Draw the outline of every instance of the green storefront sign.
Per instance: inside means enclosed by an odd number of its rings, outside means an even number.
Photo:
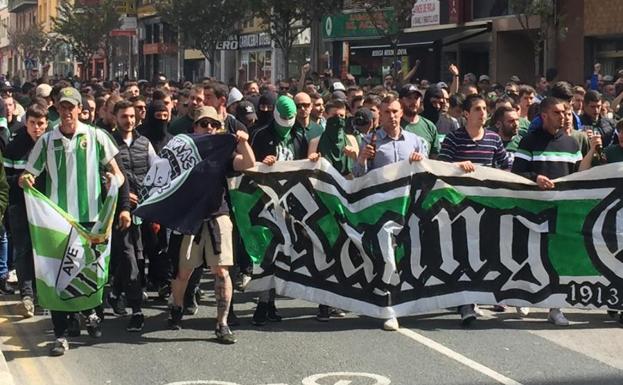
[[[362,37],[377,37],[384,34],[390,34],[395,32],[397,27],[395,20],[395,13],[393,9],[385,9],[387,10],[370,13],[366,12],[359,12],[344,14],[340,14],[324,17],[322,21],[323,38],[327,39],[340,39]]]

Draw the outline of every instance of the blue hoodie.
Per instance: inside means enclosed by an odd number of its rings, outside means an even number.
[[[533,132],[542,129],[542,119],[539,114],[539,116],[538,116],[532,120],[528,129],[528,132]],[[573,113],[573,117],[574,121],[573,123],[574,127],[576,130],[580,130],[582,126],[580,118],[574,111]]]

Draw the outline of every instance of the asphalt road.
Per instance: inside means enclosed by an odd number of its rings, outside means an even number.
[[[15,295],[0,297],[0,338],[9,369],[17,385],[159,384],[298,385],[324,385],[509,384],[572,384],[623,385],[623,355],[620,347],[623,340],[623,327],[610,319],[603,312],[574,310],[568,313],[573,325],[561,329],[545,322],[546,312],[540,309],[521,321],[513,311],[494,313],[485,309],[485,316],[466,330],[459,326],[457,314],[446,312],[401,319],[401,331],[383,332],[380,320],[350,314],[345,318],[319,324],[315,319],[316,306],[303,301],[288,299],[277,300],[285,321],[258,328],[250,324],[254,303],[251,294],[237,295],[236,313],[241,317],[242,325],[235,329],[239,342],[231,347],[216,344],[213,333],[215,309],[213,296],[208,292],[197,315],[185,318],[183,331],[166,330],[166,304],[154,300],[147,302],[145,330],[137,335],[124,331],[128,318],[108,316],[104,324],[104,336],[97,340],[91,339],[84,330],[82,336],[70,340],[70,350],[61,358],[47,357],[48,343],[52,340],[51,323],[48,316],[38,315],[30,320],[20,317]]]

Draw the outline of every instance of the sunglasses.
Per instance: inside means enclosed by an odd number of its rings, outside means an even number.
[[[203,128],[209,128],[211,127],[216,129],[220,129],[221,128],[221,124],[222,123],[209,120],[202,120],[198,122],[199,126]]]
[[[300,104],[296,104],[297,109],[301,109],[302,108],[306,109],[311,107],[311,103],[298,103]]]

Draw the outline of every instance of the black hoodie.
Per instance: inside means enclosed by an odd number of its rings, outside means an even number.
[[[168,111],[163,101],[159,100],[155,100],[149,105],[146,114],[145,121],[138,128],[139,133],[149,139],[156,153],[160,153],[161,149],[165,146],[172,137],[167,130],[168,122],[161,120],[155,118],[155,113],[161,111]]]

